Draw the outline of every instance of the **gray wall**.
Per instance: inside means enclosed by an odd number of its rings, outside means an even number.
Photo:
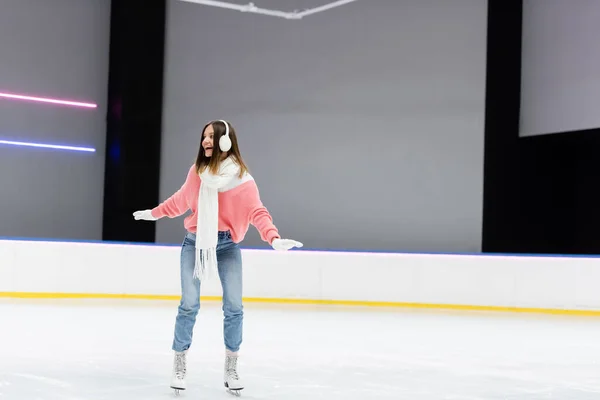
[[[600,0],[523,0],[522,60],[520,136],[524,137],[569,131],[600,128],[600,114],[597,109],[600,102],[600,49],[598,40],[600,36]]]
[[[160,183],[161,202],[180,187],[196,154],[204,122],[222,117],[231,120],[238,131],[242,152],[257,182],[263,199],[282,235],[302,241],[307,248],[411,251],[480,251],[482,212],[484,113],[487,1],[476,0],[363,0],[296,21],[245,13],[171,0],[169,4],[162,159]],[[157,242],[180,243],[184,233],[183,218],[158,221]],[[287,11],[328,2],[284,0],[266,3],[256,0],[256,6],[274,6]],[[247,247],[265,247],[252,227],[243,245]]]
[[[98,109],[75,109],[59,106],[22,102],[0,99],[0,139],[70,145],[97,148],[97,153],[78,153],[53,150],[0,146],[0,236],[50,237],[55,238],[101,239],[104,166],[105,108],[107,87],[110,11],[110,0],[1,0],[0,5],[0,92],[16,92],[47,97],[72,99],[100,104]]]

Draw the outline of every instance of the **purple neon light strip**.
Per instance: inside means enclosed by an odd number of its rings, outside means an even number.
[[[10,93],[6,93],[0,92],[0,98],[28,101],[48,103],[56,104],[74,107],[91,108],[97,108],[97,104],[80,102],[53,98],[49,98]]]
[[[4,144],[5,145],[15,146],[22,147],[28,147],[47,148],[52,149],[73,151],[86,152],[93,152],[97,151],[93,148],[81,147],[72,146],[58,145],[39,143],[28,142],[14,141],[0,140],[0,145]]]

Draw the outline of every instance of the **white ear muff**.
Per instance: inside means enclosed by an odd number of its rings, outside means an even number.
[[[226,128],[225,134],[220,138],[219,143],[220,150],[223,152],[226,152],[230,150],[232,145],[231,140],[229,134],[229,125],[223,120],[219,120],[221,123],[222,121],[225,126],[225,130]]]

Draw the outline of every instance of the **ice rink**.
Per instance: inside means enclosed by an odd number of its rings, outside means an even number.
[[[596,400],[600,398],[600,318],[546,315],[310,306],[246,304],[244,341],[241,352],[240,373],[247,386],[240,398],[272,400],[466,399],[523,400],[548,399],[573,400]],[[173,357],[170,349],[177,303],[172,301],[104,300],[48,300],[0,299],[0,400],[146,400],[175,398],[169,383]],[[188,358],[188,389],[180,399],[235,399],[223,388],[222,375],[223,371],[222,315],[219,302],[203,302],[195,331],[194,343]]]

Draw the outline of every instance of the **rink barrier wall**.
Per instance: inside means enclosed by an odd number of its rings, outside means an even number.
[[[445,254],[353,252],[298,250],[279,252],[271,250],[243,249],[245,302],[288,304],[421,308],[434,309],[524,312],[600,316],[600,258],[589,256],[562,256],[491,254]],[[179,269],[180,246],[95,242],[44,241],[21,239],[0,239],[0,297],[49,299],[72,298],[169,300],[178,301],[180,292]],[[201,297],[202,301],[221,301],[221,287],[217,278],[202,284]]]

